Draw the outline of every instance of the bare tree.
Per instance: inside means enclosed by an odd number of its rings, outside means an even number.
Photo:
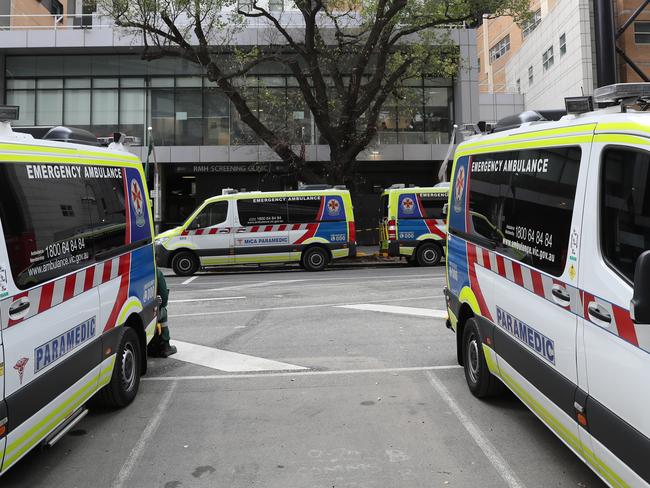
[[[449,38],[449,28],[475,22],[485,14],[510,14],[523,19],[528,13],[528,0],[296,0],[290,10],[277,12],[262,0],[106,0],[106,7],[119,26],[136,30],[141,34],[145,47],[144,57],[151,59],[164,56],[178,56],[200,65],[207,78],[218,86],[237,110],[242,121],[286,163],[289,171],[302,181],[355,184],[352,180],[358,155],[370,144],[378,129],[377,125],[382,107],[391,96],[399,97],[403,82],[410,78],[422,76],[453,78],[462,65],[457,47]],[[287,131],[276,101],[270,104],[275,118],[257,109],[265,97],[250,97],[245,78],[265,63],[281,64],[295,81],[303,100],[313,117],[320,136],[330,148],[330,162],[318,166],[307,163]],[[255,43],[242,42],[243,35],[251,25],[255,25],[259,41]]]

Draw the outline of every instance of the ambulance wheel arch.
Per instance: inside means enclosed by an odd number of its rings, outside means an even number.
[[[179,276],[190,276],[196,273],[200,267],[200,261],[198,256],[193,250],[186,248],[180,248],[173,251],[170,257],[170,265],[175,274]]]
[[[303,250],[300,262],[303,268],[309,271],[321,271],[327,266],[332,259],[332,255],[329,249],[325,245],[318,243],[313,243]]]

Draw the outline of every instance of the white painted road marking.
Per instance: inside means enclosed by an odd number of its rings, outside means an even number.
[[[310,370],[295,372],[262,373],[244,374],[204,375],[177,376],[169,377],[155,377],[145,376],[140,381],[165,381],[188,380],[216,380],[242,378],[288,377],[309,376],[323,376],[336,375],[363,374],[400,373],[430,371],[449,370],[453,370],[463,368],[458,365],[439,365],[441,366],[418,367],[385,368],[365,369],[339,370],[318,371]]]
[[[235,310],[229,310],[209,312],[202,312],[181,314],[169,315],[170,318],[178,317],[201,316],[219,315],[237,313],[246,313],[266,311],[303,309],[329,307],[337,307],[345,305],[353,305],[355,304],[335,303],[328,303],[324,304],[304,305],[295,306],[275,307]],[[369,301],[366,303],[394,302],[438,298],[443,298],[443,295],[430,295],[426,296],[412,297],[407,298],[393,299],[386,299],[374,301]]]
[[[189,284],[197,278],[199,277],[197,276],[192,276],[181,283],[183,285],[185,285]]]
[[[180,303],[193,302],[212,301],[235,300],[246,299],[246,296],[235,296],[233,297],[215,297],[209,298],[189,299],[173,300],[169,300],[169,303]]]
[[[280,283],[291,283],[300,282],[304,280],[269,280],[271,281],[257,282],[248,284],[228,286],[227,287],[213,288],[205,291],[215,291],[238,290],[268,286]]]
[[[309,369],[304,367],[257,357],[190,343],[174,340],[171,343],[176,346],[178,351],[172,358],[178,360],[218,370],[229,372],[272,371],[303,370]]]
[[[405,275],[366,275],[359,277],[346,277],[342,276],[334,278],[310,278],[295,280],[274,280],[275,283],[281,283],[285,282],[289,283],[298,281],[311,282],[334,281],[358,281],[366,279],[377,279],[390,278],[391,281],[395,279],[406,278],[440,280],[447,280],[444,274],[437,275],[437,274],[428,275],[412,274],[407,274]],[[212,285],[223,285],[224,281],[202,281],[193,284],[196,285],[203,285],[207,286]],[[260,283],[260,280],[237,280],[237,283]],[[179,283],[172,282],[167,285],[178,285]],[[201,277],[214,277],[210,275],[201,275]]]
[[[433,309],[409,307],[375,304],[354,304],[352,305],[341,305],[337,308],[342,308],[378,312],[416,316],[423,317],[442,318],[446,319],[448,314],[446,310],[437,310]]]
[[[116,478],[112,484],[112,488],[122,488],[129,479],[133,470],[139,463],[141,457],[146,447],[148,442],[158,429],[163,416],[167,410],[173,394],[177,386],[177,382],[173,382],[171,386],[166,390],[162,398],[158,404],[156,410],[143,431],[138,440],[127,457]]]
[[[461,408],[442,383],[433,373],[427,371],[426,375],[430,383],[436,391],[448,406],[482,451],[499,474],[510,488],[524,488],[524,485],[503,457],[475,423],[471,419]]]

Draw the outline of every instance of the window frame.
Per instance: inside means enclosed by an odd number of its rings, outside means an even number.
[[[634,43],[641,45],[646,45],[650,44],[650,21],[645,21],[634,21]],[[644,32],[642,30],[641,32],[637,31],[637,27],[642,25],[648,25],[648,30]],[[639,37],[637,36],[642,36],[647,37],[648,41],[646,42],[639,42]]]
[[[492,46],[489,51],[490,64],[503,57],[506,53],[510,51],[510,36],[511,35],[507,34]]]
[[[559,38],[559,46],[560,58],[564,56],[565,55],[567,51],[566,44],[566,33],[562,33]]]
[[[614,263],[610,260],[605,252],[604,237],[605,228],[603,224],[604,214],[604,200],[606,196],[604,183],[605,173],[605,163],[604,159],[607,151],[612,150],[626,151],[631,152],[644,154],[650,159],[650,152],[638,147],[625,145],[608,144],[602,148],[599,157],[599,166],[598,181],[599,189],[598,193],[597,229],[598,251],[605,264],[609,268],[632,288],[634,287],[634,281],[627,277],[624,273],[620,271]]]
[[[528,69],[528,79],[529,87],[533,85],[534,81],[534,72],[532,64]]]
[[[202,207],[187,226],[187,229],[192,230],[201,229],[205,229],[228,222],[229,212],[230,208],[229,201],[225,200],[219,200],[217,201],[208,203]],[[222,203],[226,203],[226,214],[224,220],[218,223],[207,226],[193,227],[194,222],[200,217],[207,208],[213,205],[221,204]]]
[[[542,18],[541,13],[541,9],[537,9],[533,14],[530,20],[524,23],[525,24],[521,27],[522,33],[522,39],[526,39],[536,28],[541,22]]]
[[[554,64],[554,60],[553,45],[552,45],[542,53],[542,61],[543,71],[546,72],[550,70],[553,66]]]

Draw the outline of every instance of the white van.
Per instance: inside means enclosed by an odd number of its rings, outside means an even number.
[[[0,349],[0,473],[4,473],[34,447],[41,443],[52,445],[86,414],[85,404],[93,395],[110,406],[121,407],[130,403],[137,393],[141,374],[146,371],[146,345],[156,329],[155,270],[152,237],[152,222],[142,164],[118,142],[107,148],[97,147],[96,139],[91,134],[62,127],[43,132],[41,141],[23,133],[13,132],[5,120],[12,118],[12,107],[0,107]],[[78,143],[62,143],[55,140],[74,140]]]
[[[328,188],[270,192],[239,192],[229,189],[224,190],[224,194],[206,199],[192,214],[183,225],[160,234],[156,239],[156,254],[159,266],[172,268],[177,275],[186,276],[194,274],[200,267],[229,265],[298,262],[307,271],[321,271],[333,259],[356,256],[355,224],[350,194],[345,188]]]
[[[508,130],[479,135],[459,145],[456,151],[448,206],[447,275],[446,299],[449,316],[448,325],[456,332],[458,361],[464,366],[467,383],[474,396],[482,397],[499,392],[505,383],[558,437],[612,487],[650,487],[650,251],[650,114],[629,109],[631,103],[645,109],[650,99],[650,84],[623,84],[597,89],[594,101],[615,103],[608,108],[593,111],[591,97],[567,98],[567,115],[555,121],[523,122]]]

